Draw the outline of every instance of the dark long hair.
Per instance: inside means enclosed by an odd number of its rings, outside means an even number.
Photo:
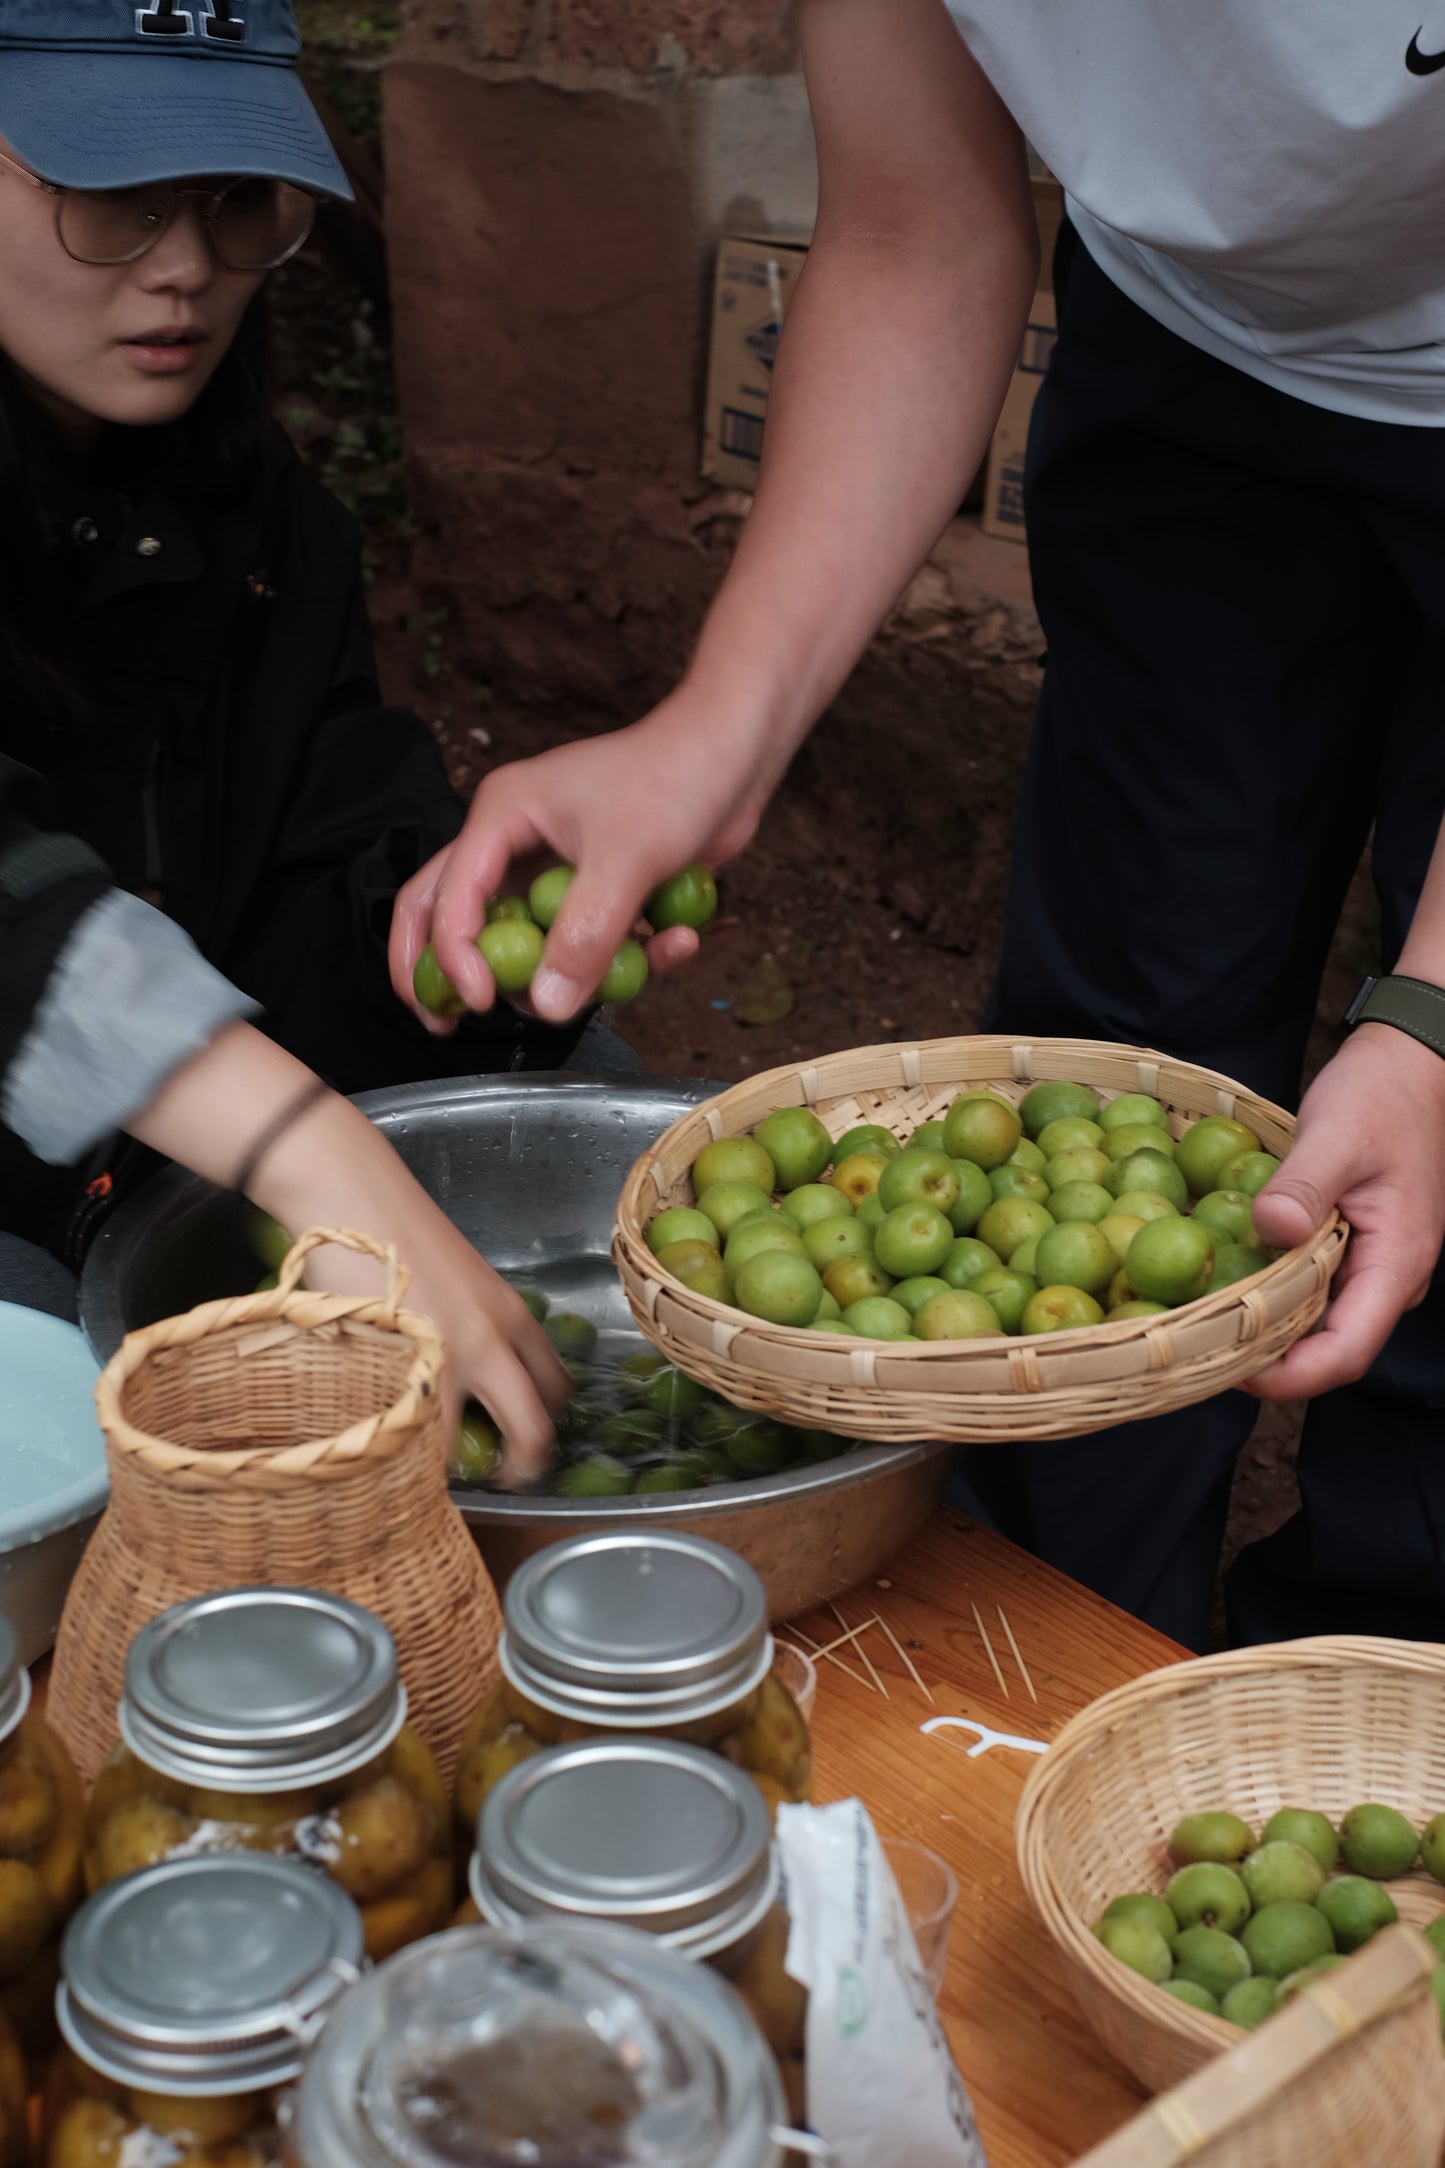
[[[0,352],[0,741],[17,722],[22,733],[66,724],[78,712],[79,700],[45,638],[54,614],[49,600],[54,545],[44,513],[46,472],[68,458],[51,421],[27,391],[17,371]],[[154,453],[156,482],[175,481],[186,495],[229,504],[243,498],[260,478],[271,420],[265,287],[252,300],[225,358],[189,412],[177,423],[145,432]]]

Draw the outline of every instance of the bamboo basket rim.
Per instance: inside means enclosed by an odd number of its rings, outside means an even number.
[[[1300,1673],[1343,1666],[1390,1675],[1407,1674],[1445,1684],[1445,1645],[1362,1635],[1310,1636],[1189,1659],[1148,1672],[1096,1698],[1062,1728],[1026,1779],[1015,1815],[1015,1851],[1024,1890],[1054,1944],[1143,2026],[1195,2051],[1204,2043],[1212,2053],[1240,2043],[1238,2029],[1220,2017],[1194,2009],[1165,1995],[1110,1957],[1061,1893],[1050,1846],[1049,1811],[1055,1794],[1080,1756],[1106,1747],[1123,1725],[1153,1705],[1208,1693],[1219,1681],[1276,1673]]]
[[[294,1241],[281,1265],[276,1289],[210,1301],[127,1334],[96,1382],[94,1399],[108,1445],[166,1475],[185,1473],[193,1481],[224,1485],[240,1477],[263,1486],[316,1472],[340,1473],[407,1448],[437,1387],[444,1360],[443,1340],[431,1319],[401,1306],[411,1277],[393,1242],[381,1242],[358,1230],[312,1226]],[[126,1385],[145,1366],[220,1335],[255,1327],[235,1344],[241,1358],[314,1334],[383,1333],[411,1342],[411,1357],[400,1390],[389,1405],[330,1437],[290,1446],[183,1447],[138,1428],[126,1414],[123,1402]],[[387,1267],[387,1286],[383,1295],[331,1294],[306,1289],[299,1284],[307,1256],[330,1243],[375,1258]]]
[[[909,1092],[985,1081],[1001,1089],[1068,1077],[1092,1083],[1107,1099],[1122,1090],[1147,1089],[1169,1105],[1214,1101],[1209,1111],[1259,1118],[1280,1141],[1292,1137],[1296,1118],[1231,1077],[1147,1048],[1100,1040],[982,1034],[850,1049],[807,1064],[785,1064],[733,1085],[680,1116],[636,1161],[619,1198],[611,1250],[637,1324],[679,1367],[722,1389],[751,1380],[754,1406],[767,1407],[769,1392],[793,1403],[776,1411],[802,1421],[797,1405],[816,1397],[820,1422],[851,1409],[860,1420],[886,1406],[897,1425],[888,1438],[1041,1437],[1084,1425],[1096,1386],[1116,1389],[1119,1401],[1101,1420],[1106,1424],[1158,1412],[1223,1388],[1277,1357],[1321,1312],[1350,1230],[1334,1208],[1310,1237],[1244,1280],[1158,1316],[1112,1321],[1027,1338],[1002,1334],[913,1345],[775,1325],[685,1287],[660,1266],[644,1239],[646,1223],[685,1179],[671,1163],[687,1139],[690,1153],[781,1106],[825,1107],[842,1098],[879,1097],[878,1119],[889,1100]],[[999,1434],[988,1424],[1011,1407],[1015,1427]],[[1101,1068],[1129,1078],[1112,1085],[1089,1073]],[[1081,1378],[1080,1362],[1100,1372]]]

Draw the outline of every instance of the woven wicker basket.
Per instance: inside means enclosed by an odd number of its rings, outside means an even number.
[[[1311,1240],[1250,1279],[1169,1314],[1042,1336],[896,1345],[773,1326],[692,1292],[661,1269],[645,1241],[646,1224],[664,1207],[693,1201],[690,1164],[710,1140],[746,1132],[776,1107],[802,1104],[814,1109],[835,1137],[858,1122],[882,1122],[904,1137],[921,1121],[940,1116],[962,1088],[986,1084],[1017,1102],[1037,1080],[1069,1078],[1092,1086],[1105,1098],[1140,1090],[1162,1099],[1176,1134],[1204,1114],[1234,1114],[1280,1154],[1289,1148],[1293,1117],[1223,1076],[1140,1049],[1084,1040],[1015,1041],[1000,1036],[856,1049],[805,1067],[775,1069],[719,1094],[675,1122],[636,1163],[619,1202],[612,1252],[638,1326],[675,1365],[733,1401],[795,1423],[890,1443],[929,1440],[1017,1442],[1081,1433],[1173,1409],[1208,1397],[1264,1368],[1317,1321],[1348,1232],[1334,1213]]]
[[[1438,1960],[1432,1946],[1412,1930],[1399,1926],[1376,1938],[1349,1963],[1297,1997],[1256,2033],[1175,2090],[1162,2095],[1127,2126],[1082,2158],[1082,2168],[1283,2168],[1363,2168],[1370,2162],[1393,2168],[1436,2168],[1445,2138],[1445,2071],[1438,2015],[1427,1983]]]
[[[1364,1800],[1390,1803],[1420,1826],[1445,1806],[1445,1646],[1360,1637],[1321,1637],[1204,1658],[1147,1675],[1097,1700],[1067,1725],[1031,1774],[1021,1797],[1015,1828],[1023,1885],[1055,1942],[1082,2010],[1101,2039],[1152,2091],[1175,2085],[1241,2039],[1236,2027],[1172,2000],[1108,1955],[1090,1929],[1112,1897],[1137,1889],[1162,1892],[1170,1873],[1166,1837],[1183,1815],[1218,1807],[1234,1811],[1258,1828],[1281,1806],[1307,1806],[1337,1820]],[[1418,1928],[1445,1910],[1445,1890],[1421,1869],[1389,1886],[1403,1919]]]
[[[96,1396],[111,1480],[111,1501],[83,1557],[61,1617],[48,1709],[87,1783],[115,1743],[125,1657],[134,1634],[154,1614],[193,1594],[247,1584],[310,1586],[346,1596],[382,1617],[395,1639],[412,1720],[450,1778],[464,1724],[493,1681],[500,1614],[490,1579],[447,1492],[441,1339],[431,1321],[401,1307],[408,1277],[393,1248],[349,1232],[313,1228],[290,1251],[273,1292],[215,1301],[128,1335],[97,1383]],[[376,1256],[389,1267],[383,1297],[310,1293],[298,1285],[307,1254],[331,1241]]]

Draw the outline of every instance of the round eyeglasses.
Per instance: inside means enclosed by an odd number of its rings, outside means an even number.
[[[56,231],[62,246],[74,261],[95,266],[116,266],[136,261],[154,247],[171,224],[182,197],[198,198],[203,229],[212,255],[222,268],[251,274],[276,269],[296,253],[308,237],[315,219],[315,198],[284,181],[263,177],[237,177],[212,186],[183,186],[167,180],[111,190],[76,190],[46,181],[0,151],[0,162],[56,200]]]

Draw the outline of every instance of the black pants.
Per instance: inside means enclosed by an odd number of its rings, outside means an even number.
[[[1445,808],[1445,430],[1378,424],[1310,407],[1200,353],[1128,302],[1066,228],[1056,266],[1061,335],[1033,417],[1026,486],[1032,574],[1049,657],[1022,798],[1003,957],[989,1028],[1134,1040],[1228,1072],[1275,1100],[1297,1103],[1303,1054],[1340,905],[1371,826],[1386,970],[1405,935]],[[1242,1641],[1341,1629],[1445,1639],[1445,1277],[1438,1268],[1428,1303],[1405,1319],[1365,1381],[1312,1405],[1299,1461],[1303,1511],[1279,1535],[1247,1552],[1230,1580],[1231,1631]],[[1080,1440],[969,1452],[960,1485],[1004,1533],[1190,1646],[1202,1647],[1235,1459],[1251,1428],[1256,1403],[1232,1393],[1197,1408]]]

